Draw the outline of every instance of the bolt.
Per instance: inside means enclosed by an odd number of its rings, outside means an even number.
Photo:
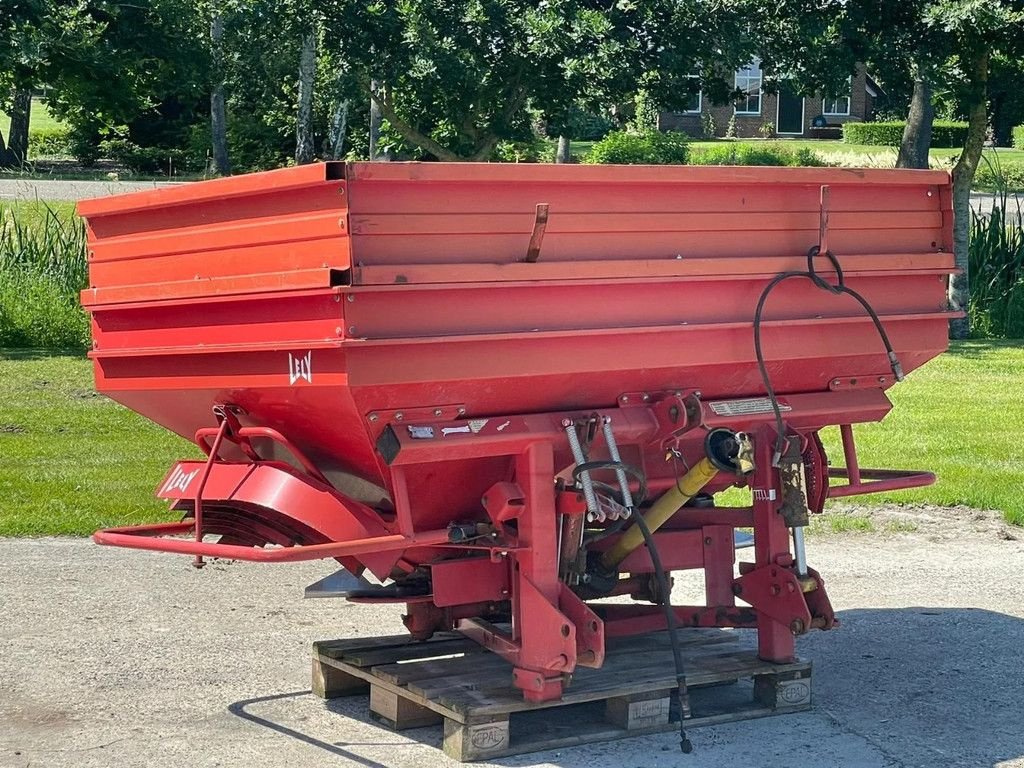
[[[346,295],[346,300],[351,303],[355,301],[356,299],[355,295],[350,293]]]
[[[629,401],[629,397],[626,395],[622,395],[620,399],[624,403]]]
[[[371,413],[368,417],[369,421],[372,422],[376,422],[379,418],[379,416],[375,413]]]
[[[646,393],[642,395],[642,399],[645,403],[646,402],[650,400],[650,396]]]
[[[879,376],[878,378],[878,382],[881,383],[885,383],[886,379],[884,376]]]
[[[339,189],[338,194],[340,195],[344,195],[345,193],[345,187],[343,186],[342,185]]]
[[[787,582],[787,591],[791,593],[795,592],[795,587],[793,583],[791,582]]]
[[[561,422],[562,427],[565,428],[572,426],[573,422],[569,419],[567,418],[563,418]]]
[[[770,595],[776,596],[780,594],[781,590],[780,586],[776,584],[772,584],[770,588]]]
[[[405,415],[401,412],[396,412],[394,415],[395,421],[399,421],[403,420],[404,416]]]
[[[336,327],[335,332],[337,336],[342,336],[343,334],[343,329],[341,326],[337,326],[339,327]]]
[[[440,417],[442,414],[442,410],[440,409],[435,409],[433,413],[434,417]]]
[[[466,409],[463,407],[461,407],[457,409],[457,415],[463,415],[466,413]]]
[[[804,623],[799,619],[794,619],[790,625],[791,633],[798,635],[804,633]]]
[[[710,537],[705,537],[704,542],[705,546],[711,546],[713,542],[712,538]]]
[[[337,303],[340,302],[341,298],[339,294],[335,294],[333,298],[333,301]]]
[[[349,326],[348,331],[350,335],[354,335],[356,332],[356,327],[354,326]]]

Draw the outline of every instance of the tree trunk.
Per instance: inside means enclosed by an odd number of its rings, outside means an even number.
[[[332,119],[326,154],[329,160],[338,160],[342,157],[342,152],[347,132],[347,122],[349,107],[349,100],[346,99],[338,103]]]
[[[967,138],[962,152],[952,172],[953,180],[954,248],[955,266],[963,272],[950,278],[949,297],[951,305],[966,312],[970,302],[969,264],[968,255],[971,213],[970,204],[971,186],[982,155],[987,127],[987,82],[989,53],[979,54],[972,67],[973,85],[970,100]],[[969,317],[950,321],[950,337],[956,339],[966,338],[970,331]]]
[[[919,71],[914,79],[912,99],[895,167],[924,169],[928,168],[931,137],[934,118],[934,107],[932,103],[932,86]]]
[[[3,134],[0,131],[0,168],[10,167],[16,164],[14,161],[13,154],[7,149]]]
[[[15,91],[11,113],[10,131],[8,138],[8,152],[14,165],[22,165],[28,160],[29,128],[31,114],[32,94],[31,89],[23,88]]]
[[[570,140],[568,136],[563,134],[559,136],[555,162],[561,164],[571,162]]]
[[[213,64],[215,79],[210,98],[213,168],[216,173],[225,176],[231,174],[231,167],[226,134],[227,129],[226,98],[222,67],[223,55],[222,45],[223,31],[223,19],[219,13],[215,13],[211,22],[211,43]]]
[[[314,83],[316,67],[316,33],[314,28],[303,38],[301,48],[299,70],[298,107],[297,126],[296,159],[297,164],[307,164],[313,162],[315,151],[314,145],[312,108]]]
[[[370,104],[369,127],[369,159],[372,161],[380,159],[378,152],[382,115],[380,104],[373,94],[377,93],[381,86],[378,80],[372,80],[370,86],[371,97]]]

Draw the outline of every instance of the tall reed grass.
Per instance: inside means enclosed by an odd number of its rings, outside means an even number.
[[[89,345],[89,321],[79,302],[79,292],[88,285],[86,240],[83,222],[69,211],[63,211],[46,203],[16,203],[11,205],[0,205],[0,347],[18,348],[83,349]]]
[[[997,165],[990,169],[998,181],[993,206],[990,212],[972,210],[969,256],[970,298],[969,310],[972,332],[975,336],[1010,338],[1024,338],[1024,209],[1019,198],[1010,194]]]

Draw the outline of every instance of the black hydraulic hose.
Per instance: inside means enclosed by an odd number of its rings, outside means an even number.
[[[890,366],[897,381],[904,380],[904,373],[881,321],[874,309],[862,295],[845,285],[845,279],[838,258],[829,251],[821,254],[817,245],[808,251],[807,258],[808,269],[804,271],[789,271],[778,274],[763,290],[756,307],[753,326],[755,353],[759,372],[773,411],[777,433],[772,466],[777,466],[787,447],[787,439],[781,409],[765,363],[761,339],[761,326],[764,307],[772,290],[787,279],[800,277],[808,279],[817,287],[835,295],[847,294],[859,303],[872,320],[885,348]],[[828,258],[837,276],[836,284],[831,284],[818,275],[814,267],[814,258],[822,254]]]
[[[677,683],[676,694],[680,720],[680,747],[683,753],[691,753],[693,747],[685,732],[684,720],[690,717],[690,707],[683,660],[678,638],[676,618],[671,605],[669,581],[654,540],[652,532],[641,514],[634,508],[630,517],[620,520],[616,524],[589,541],[595,541],[621,529],[629,519],[633,520],[641,532],[650,555],[658,585],[670,640]],[[639,489],[635,497],[635,507],[639,506],[646,497],[647,489],[646,477],[642,471],[620,461],[607,460],[587,462],[574,468],[573,472],[574,480],[578,480],[580,473],[602,469],[620,469],[638,480]]]
[[[680,748],[683,753],[691,753],[693,747],[685,732],[685,721],[690,715],[689,699],[681,650],[678,639],[676,618],[671,603],[668,579],[663,567],[652,533],[642,515],[636,514],[632,516],[643,537],[651,558],[657,580],[668,631],[675,669],[677,683],[676,694],[680,721]]]

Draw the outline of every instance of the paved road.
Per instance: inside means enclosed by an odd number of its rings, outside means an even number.
[[[174,183],[165,182],[125,181],[73,181],[0,178],[0,201],[11,200],[74,201],[142,190],[173,186]]]
[[[195,572],[185,558],[97,547],[85,540],[0,540],[0,766],[119,766],[315,767],[410,768],[453,764],[439,753],[440,727],[392,733],[369,721],[364,697],[321,702],[309,693],[309,649],[312,639],[399,633],[399,607],[298,600],[302,587],[331,570],[325,562],[276,565],[217,563]],[[901,768],[905,766],[1024,766],[1024,583],[1024,542],[1004,538],[1016,535],[960,509],[951,534],[942,520],[921,516],[918,533],[815,536],[808,541],[810,560],[824,575],[844,626],[830,633],[816,632],[800,641],[800,652],[814,661],[814,709],[806,713],[692,730],[696,753],[684,758],[672,733],[504,759],[498,765],[573,768],[664,768],[796,765],[806,768]],[[700,575],[691,573],[676,586],[676,600],[691,600]]]

